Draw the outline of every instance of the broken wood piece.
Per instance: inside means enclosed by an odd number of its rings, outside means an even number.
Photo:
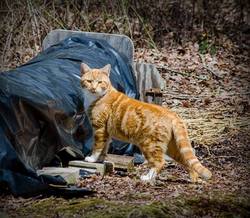
[[[163,90],[158,88],[151,88],[145,91],[145,96],[149,96],[152,97],[152,102],[159,105],[163,105],[162,104]]]
[[[113,163],[115,171],[116,170],[123,170],[130,171],[134,169],[134,161],[133,163],[134,157],[130,156],[119,155],[111,154],[107,154],[105,158],[105,162],[106,161]]]
[[[113,164],[109,162],[99,163],[92,163],[79,160],[73,160],[75,161],[70,161],[68,165],[71,167],[78,167],[93,173],[100,173],[102,176],[113,171]]]
[[[140,94],[140,98],[138,98],[142,101],[150,103],[154,103],[152,100],[152,96],[146,96],[147,89],[148,90],[150,90],[150,88],[156,88],[164,90],[166,86],[166,82],[165,81],[158,70],[155,65],[146,63],[140,63],[136,62],[135,64],[134,62],[134,75],[135,73],[137,87]]]
[[[45,167],[41,169],[36,171],[38,175],[38,176],[43,175],[57,176],[61,176],[67,183],[68,184],[75,184],[79,178],[80,176],[80,168],[72,168],[54,167]]]

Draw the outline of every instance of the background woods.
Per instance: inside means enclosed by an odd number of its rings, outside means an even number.
[[[5,0],[0,2],[1,20],[0,46],[1,48],[1,68],[5,69],[11,67],[11,63],[16,64],[24,63],[32,56],[40,50],[42,41],[49,31],[56,28],[86,31],[103,32],[125,34],[129,36],[134,42],[136,47],[151,48],[159,49],[175,45],[184,45],[190,41],[199,43],[199,48],[202,53],[210,52],[215,53],[218,46],[232,47],[234,43],[240,50],[249,48],[249,43],[246,38],[250,31],[249,22],[250,24],[249,2],[245,0],[213,1],[179,0],[168,1],[162,0],[153,1],[147,0],[141,1],[129,0],[115,1],[87,0],[76,0],[72,1],[56,0],[30,1],[32,0],[10,1]]]

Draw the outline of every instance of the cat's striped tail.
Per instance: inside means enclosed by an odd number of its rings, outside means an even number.
[[[211,171],[202,165],[195,155],[190,142],[188,135],[187,129],[185,123],[177,116],[172,122],[175,141],[176,146],[179,154],[179,158],[177,159],[182,159],[178,161],[180,161],[192,171],[196,172],[201,178],[205,180],[209,180],[210,179],[212,175]]]

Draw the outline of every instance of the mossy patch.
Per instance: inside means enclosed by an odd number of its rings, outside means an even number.
[[[110,218],[108,217],[117,218],[123,217],[136,218],[144,217],[143,218],[151,217],[149,218],[175,217],[182,216],[187,217],[196,216],[200,217],[204,216],[219,217],[250,217],[250,212],[249,199],[237,196],[233,194],[228,194],[214,193],[207,195],[204,193],[200,195],[190,196],[180,196],[163,201],[159,201],[147,203],[143,203],[115,201],[110,201],[101,199],[93,198],[88,199],[84,198],[72,199],[67,200],[62,198],[56,198],[52,197],[34,201],[16,210],[14,214],[9,214],[10,216],[27,217],[81,217]]]
[[[148,204],[144,205],[131,203],[127,202],[117,202],[98,199],[95,198],[91,199],[75,199],[67,200],[60,198],[55,198],[51,197],[37,201],[25,207],[21,208],[17,210],[15,216],[18,215],[18,217],[70,217],[85,217],[106,218],[110,217],[114,218],[131,217],[129,218],[138,217],[145,217],[143,218],[152,217],[158,218],[165,217],[169,217],[169,209],[164,205],[158,202]]]

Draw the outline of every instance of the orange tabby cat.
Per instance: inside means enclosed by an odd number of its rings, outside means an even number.
[[[85,103],[85,109],[89,107],[88,112],[94,131],[94,144],[92,154],[84,159],[89,162],[95,162],[105,157],[111,137],[117,139],[137,145],[144,155],[150,167],[148,174],[141,176],[141,180],[148,181],[153,180],[163,167],[165,162],[163,154],[167,154],[175,160],[185,166],[189,173],[192,181],[196,182],[199,176],[207,181],[212,175],[210,171],[202,165],[194,154],[188,136],[187,129],[183,121],[179,118],[177,114],[167,109],[157,105],[145,103],[128,97],[124,94],[116,90],[111,84],[109,76],[111,66],[109,64],[100,69],[92,69],[82,62],[81,67],[81,86],[86,94],[87,100]]]

